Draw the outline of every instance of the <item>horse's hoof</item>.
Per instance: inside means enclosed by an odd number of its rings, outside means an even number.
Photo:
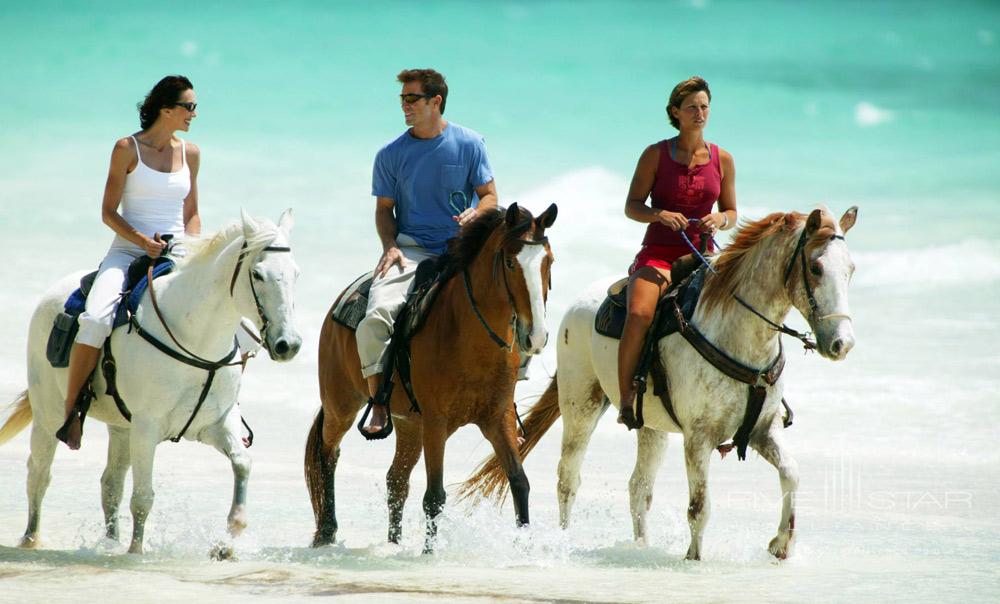
[[[237,560],[234,549],[230,546],[222,543],[216,543],[211,549],[209,553],[209,558],[216,561],[235,561]]]
[[[324,535],[316,534],[311,544],[311,548],[316,548],[335,544],[335,534],[331,535]]]
[[[785,560],[792,552],[792,544],[791,539],[787,539],[780,536],[777,536],[769,542],[768,551],[779,560]]]
[[[42,546],[41,541],[36,537],[26,535],[23,536],[18,545],[19,548],[26,549],[40,549]]]
[[[130,546],[127,553],[132,554],[139,555],[143,555],[143,547],[141,543],[137,543],[133,542]]]

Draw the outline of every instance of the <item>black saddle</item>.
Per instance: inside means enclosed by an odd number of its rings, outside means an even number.
[[[435,301],[442,285],[451,276],[444,271],[448,263],[447,254],[438,257],[425,260],[418,265],[411,290],[394,323],[393,338],[399,337],[408,340],[420,330]],[[330,316],[331,320],[355,332],[357,327],[365,315],[368,305],[370,289],[374,279],[374,272],[369,272],[357,278],[341,295],[335,303]]]
[[[690,320],[697,305],[704,282],[705,269],[692,254],[676,262],[671,272],[672,284],[658,303],[655,323],[650,329],[655,340],[677,332],[679,327],[672,305],[676,301],[685,320]],[[607,296],[599,308],[595,318],[595,330],[602,335],[616,339],[621,338],[627,313],[627,284],[620,281],[611,286]],[[660,312],[667,305],[668,312]]]

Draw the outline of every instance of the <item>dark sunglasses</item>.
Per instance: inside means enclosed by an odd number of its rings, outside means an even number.
[[[187,102],[177,102],[173,105],[185,108],[189,112],[195,112],[197,105],[197,103]]]
[[[400,94],[400,99],[404,102],[408,104],[412,104],[416,103],[419,99],[430,99],[438,95],[432,94],[420,94],[411,93],[407,94]]]

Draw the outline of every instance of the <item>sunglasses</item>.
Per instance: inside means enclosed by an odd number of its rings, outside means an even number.
[[[173,105],[185,108],[189,112],[195,112],[197,105],[197,103],[187,102],[177,102]]]
[[[430,94],[421,94],[410,93],[406,94],[400,94],[400,98],[403,102],[408,104],[412,104],[416,103],[419,99],[430,99],[438,95]]]

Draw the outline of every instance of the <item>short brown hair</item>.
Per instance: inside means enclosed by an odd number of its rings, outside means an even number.
[[[679,121],[670,113],[669,108],[674,107],[678,109],[685,98],[691,94],[702,91],[706,93],[711,102],[711,93],[707,82],[699,76],[692,76],[676,85],[670,94],[666,108],[667,113],[670,123],[674,128],[679,130]]]
[[[441,114],[444,114],[448,92],[448,87],[444,76],[440,73],[433,69],[407,69],[400,72],[397,76],[397,80],[403,84],[416,81],[421,82],[424,94],[435,96],[439,94],[442,98],[440,108]]]

